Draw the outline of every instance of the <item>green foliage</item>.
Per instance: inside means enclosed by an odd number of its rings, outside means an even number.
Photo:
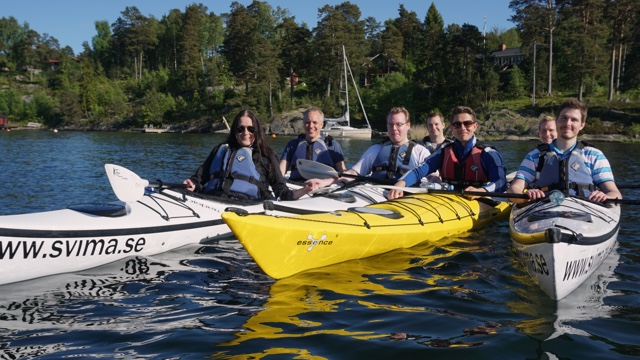
[[[518,66],[513,66],[509,71],[509,77],[507,89],[507,95],[512,98],[520,98],[526,94],[525,87],[526,82],[524,78],[524,74],[523,73]]]
[[[264,118],[272,114],[310,105],[320,105],[329,116],[341,116],[344,110],[338,101],[344,98],[343,45],[373,125],[380,128],[390,106],[407,106],[415,120],[433,108],[447,109],[460,104],[488,109],[502,105],[530,109],[529,95],[535,66],[537,111],[553,110],[567,96],[583,96],[598,102],[599,106],[637,111],[640,79],[640,9],[633,0],[586,0],[576,1],[510,0],[515,28],[490,30],[485,36],[474,26],[467,24],[446,24],[433,2],[425,14],[417,14],[399,4],[396,17],[380,22],[373,18],[362,19],[361,9],[351,1],[327,5],[318,9],[318,22],[311,27],[300,23],[284,9],[274,9],[265,1],[255,0],[245,5],[233,1],[227,14],[214,14],[201,3],[190,4],[183,9],[171,9],[160,19],[144,15],[134,6],[125,7],[116,21],[110,24],[103,20],[95,21],[95,34],[77,57],[69,48],[62,48],[54,37],[39,33],[12,17],[0,17],[0,65],[9,67],[13,74],[0,73],[0,110],[15,119],[41,121],[52,125],[97,124],[135,125],[144,121],[173,122],[214,116],[243,108],[253,108]],[[526,59],[516,67],[492,69],[486,53],[504,43],[510,48],[521,47]],[[350,89],[351,116],[357,121],[362,117],[354,91]],[[613,91],[615,104],[599,98],[609,93],[612,70],[616,76]],[[595,122],[592,131],[621,131]],[[620,63],[611,66],[612,50],[615,46],[617,57],[624,48]],[[532,59],[534,40],[537,48],[536,63]],[[637,116],[623,122],[629,127]],[[60,60],[56,65],[47,65],[49,60]],[[617,101],[629,98],[630,103]],[[300,80],[296,86],[291,78]]]
[[[407,108],[412,116],[416,116],[414,95],[417,91],[416,85],[408,80],[402,73],[394,72],[383,78],[378,78],[370,89],[368,89],[363,100],[366,109],[372,126],[379,129],[383,129],[386,121],[386,115],[392,107],[403,106]]]

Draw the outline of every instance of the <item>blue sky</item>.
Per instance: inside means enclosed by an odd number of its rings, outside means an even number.
[[[216,14],[227,13],[233,0],[202,0],[131,0],[127,1],[115,0],[23,0],[20,1],[3,1],[0,17],[14,16],[20,24],[28,23],[30,28],[41,34],[46,33],[57,39],[62,47],[71,46],[76,53],[80,52],[84,41],[91,42],[91,38],[96,34],[94,24],[98,20],[106,20],[111,24],[119,17],[126,6],[135,6],[146,16],[152,15],[159,19],[173,8],[183,9],[191,3],[201,3]],[[456,23],[460,25],[467,23],[477,26],[479,30],[483,30],[485,15],[487,32],[495,27],[505,30],[514,26],[509,20],[512,14],[508,6],[510,0],[432,0],[446,24]],[[426,13],[432,1],[426,0],[406,0],[401,2],[384,0],[351,0],[351,3],[358,5],[362,13],[362,19],[372,16],[382,23],[388,19],[397,17],[399,5],[404,4],[405,8],[416,13],[421,21],[425,18]],[[325,5],[337,5],[344,1],[322,0],[267,0],[269,4],[275,8],[279,6],[288,9],[298,23],[306,22],[310,28],[315,27],[319,8]],[[237,0],[244,5],[250,4],[252,0]]]

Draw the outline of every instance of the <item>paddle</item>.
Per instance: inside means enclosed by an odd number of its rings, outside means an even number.
[[[390,186],[386,185],[376,185],[376,187],[399,190],[410,193],[419,193],[442,194],[469,195],[476,196],[492,197],[507,198],[515,198],[528,199],[528,196],[525,194],[513,194],[501,192],[468,191],[462,190],[453,190],[431,189],[411,187]]]
[[[336,178],[341,177],[347,177],[366,182],[389,185],[393,185],[397,181],[385,179],[380,179],[364,176],[356,175],[345,173],[339,173],[332,167],[315,161],[304,159],[297,159],[296,164],[298,170],[303,177],[307,179],[317,178],[320,179]]]
[[[160,181],[152,182],[141,178],[133,172],[123,167],[112,164],[105,164],[105,168],[109,181],[116,196],[120,201],[127,202],[137,201],[144,196],[145,187],[172,188],[186,188],[186,184],[166,183]]]

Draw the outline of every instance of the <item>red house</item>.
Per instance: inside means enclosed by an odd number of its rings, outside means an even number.
[[[9,124],[8,117],[4,114],[0,113],[0,128],[7,128]]]

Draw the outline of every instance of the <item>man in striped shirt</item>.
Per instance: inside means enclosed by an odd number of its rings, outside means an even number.
[[[575,195],[587,197],[592,201],[603,202],[607,199],[621,199],[622,195],[615,184],[613,175],[609,162],[601,151],[588,144],[577,139],[579,132],[584,128],[587,115],[587,107],[576,99],[571,98],[564,102],[560,107],[556,122],[558,137],[549,144],[542,144],[527,154],[522,162],[510,187],[507,192],[521,194],[525,189],[530,201],[545,197],[545,191],[557,189],[562,191],[569,195]],[[515,202],[526,202],[522,199],[511,199]]]

